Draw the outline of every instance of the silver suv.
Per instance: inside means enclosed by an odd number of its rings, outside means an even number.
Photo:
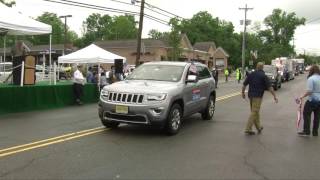
[[[162,62],[152,62],[143,64],[137,68],[123,81],[106,86],[101,91],[99,105],[99,116],[103,125],[109,128],[116,128],[121,123],[136,124],[158,126],[164,128],[169,135],[173,135],[179,132],[182,118],[197,113],[201,113],[203,120],[211,120],[214,114],[216,94],[215,89],[215,82],[211,74],[206,66],[200,63],[182,62]]]

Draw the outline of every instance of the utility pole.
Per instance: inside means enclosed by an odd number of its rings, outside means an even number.
[[[65,15],[63,16],[59,16],[59,18],[64,18],[65,19],[65,23],[64,30],[65,31],[64,34],[64,48],[63,55],[65,55],[66,50],[67,36],[67,18],[72,17],[72,15]]]
[[[250,24],[247,21],[247,11],[249,10],[253,10],[253,8],[248,8],[247,5],[246,3],[245,8],[239,8],[239,10],[244,10],[245,14],[245,18],[243,22],[244,26],[243,36],[242,49],[242,74],[244,74],[245,58],[245,40],[246,28],[247,24]]]
[[[135,63],[137,67],[139,64],[140,59],[141,47],[141,39],[143,26],[144,10],[145,0],[141,0],[140,13],[139,27],[137,41],[137,49],[136,61]],[[133,4],[137,1],[133,0],[132,1]]]
[[[293,39],[293,49],[294,53],[293,57],[295,58],[296,57],[295,44],[295,38],[293,37],[292,41]]]

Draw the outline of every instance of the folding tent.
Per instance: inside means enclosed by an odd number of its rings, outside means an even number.
[[[33,35],[50,34],[50,53],[49,58],[50,64],[50,68],[51,66],[51,37],[52,27],[49,25],[40,22],[28,17],[5,5],[1,3],[0,4],[0,34],[9,35]],[[4,62],[5,60],[5,45],[6,43],[4,41]]]
[[[93,44],[90,45],[73,53],[63,56],[58,57],[58,63],[67,63],[74,64],[72,63],[79,64],[102,64],[104,63],[109,64],[113,64],[115,59],[123,59],[124,64],[126,62],[126,58],[112,53],[105,50]]]
[[[98,64],[100,68],[100,64],[113,64],[116,59],[122,59],[124,64],[126,62],[126,58],[112,53],[105,50],[93,44],[90,45],[73,53],[63,56],[58,57],[58,63],[60,64],[64,63],[77,64]],[[98,77],[98,86],[100,83],[100,72],[98,72],[99,76]]]

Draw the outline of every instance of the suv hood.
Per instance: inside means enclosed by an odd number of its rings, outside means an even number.
[[[113,84],[105,86],[104,90],[110,91],[128,93],[165,93],[177,88],[178,84],[177,82],[158,81],[142,80],[125,80],[123,81],[117,82]]]

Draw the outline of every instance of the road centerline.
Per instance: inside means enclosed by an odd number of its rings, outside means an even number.
[[[25,144],[15,146],[3,149],[0,149],[0,158],[27,151],[40,148],[59,143],[61,143],[75,139],[82,137],[91,135],[99,133],[104,131],[111,130],[100,125],[100,127],[93,128],[76,132],[74,132],[54,137]],[[217,102],[242,94],[239,92],[235,92],[237,93],[232,93],[218,97],[216,100]]]

